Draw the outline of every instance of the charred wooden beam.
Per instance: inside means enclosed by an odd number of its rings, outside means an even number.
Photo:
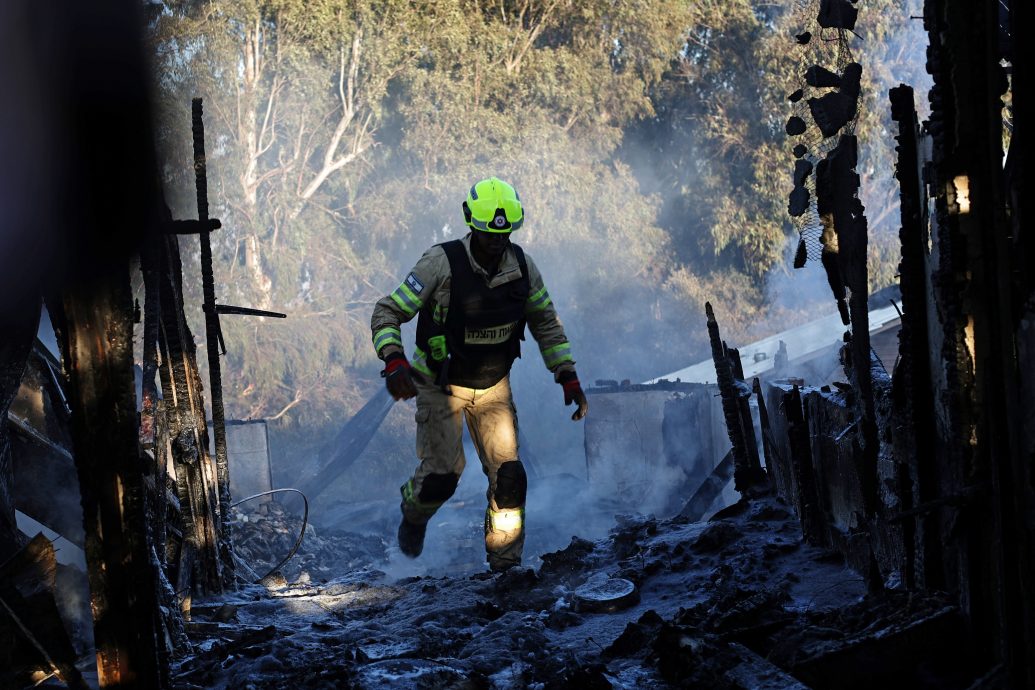
[[[84,517],[85,547],[94,616],[94,631],[100,687],[121,685],[160,686],[167,672],[161,668],[157,636],[160,626],[155,590],[156,578],[146,526],[148,522],[139,449],[133,362],[133,305],[127,264],[120,269],[73,286],[64,293],[61,343],[72,411],[74,456],[77,466]]]
[[[903,310],[899,335],[900,360],[893,379],[892,402],[895,416],[902,421],[894,434],[897,453],[908,468],[908,476],[902,478],[900,496],[906,507],[928,503],[938,496],[938,470],[934,444],[926,440],[935,438],[934,402],[930,366],[929,312],[933,309],[928,290],[927,232],[928,228],[926,187],[923,181],[923,156],[920,145],[921,137],[912,88],[903,85],[889,91],[893,119],[898,123],[896,175],[899,181],[901,222],[900,235],[902,257],[899,266]],[[920,583],[931,589],[943,589],[941,541],[938,532],[937,514],[928,512],[917,516],[915,520],[903,523],[906,550],[905,579],[908,584]]]
[[[283,313],[244,307],[220,304],[217,304],[215,307],[217,314],[238,315],[247,315],[272,318],[286,318],[287,315]]]
[[[12,631],[24,642],[18,645],[8,638],[0,647],[0,656],[3,660],[0,682],[6,686],[24,685],[26,672],[42,666],[72,688],[88,688],[75,664],[76,655],[57,607],[54,596],[57,563],[54,548],[50,541],[42,535],[37,535],[33,540],[0,566],[0,640],[9,636],[4,633]]]
[[[216,491],[209,478],[216,475],[207,448],[208,442],[202,385],[198,371],[193,337],[184,317],[182,291],[182,269],[176,237],[165,237],[161,243],[160,304],[160,346],[163,364],[160,373],[166,410],[167,431],[172,451],[181,516],[183,543],[190,542],[198,557],[191,560],[192,574],[188,578],[184,573],[184,564],[180,563],[178,581],[203,593],[217,593],[223,591],[222,567],[217,544],[219,538]]]
[[[779,452],[778,447],[773,438],[769,418],[768,412],[759,379],[755,377],[752,382],[752,390],[755,396],[758,409],[763,451],[767,473],[772,473],[774,466],[778,466],[777,459]]]
[[[745,415],[743,406],[750,393],[742,382],[738,384],[736,377],[737,372],[743,373],[737,351],[727,348],[720,335],[719,329],[711,303],[706,303],[707,326],[727,430],[733,448],[734,476],[735,489],[743,494],[748,494],[766,484],[766,477],[760,466],[749,409]]]
[[[40,316],[40,300],[12,306],[0,312],[0,330],[4,334],[0,341],[0,561],[6,558],[19,548],[21,541],[15,519],[15,505],[12,493],[13,475],[13,463],[11,441],[7,428],[8,411],[17,393],[35,338]]]
[[[792,471],[798,492],[796,509],[802,524],[803,536],[807,541],[824,543],[824,525],[813,463],[808,421],[805,416],[800,390],[795,384],[790,393],[785,395],[783,408],[788,424],[788,437],[790,442]]]
[[[1035,598],[1029,585],[1035,574],[1035,529],[1031,528],[1032,458],[1020,448],[1025,421],[1019,416],[1021,393],[1017,385],[1032,363],[1018,361],[1017,318],[1030,294],[1015,277],[1019,271],[1029,271],[1031,257],[1019,254],[1014,228],[1006,213],[1008,197],[1002,159],[1002,95],[1007,86],[1000,41],[1000,3],[968,3],[961,0],[927,0],[924,16],[931,43],[927,67],[933,76],[931,130],[934,165],[928,182],[935,198],[934,241],[939,256],[932,279],[943,341],[931,368],[945,374],[936,383],[938,443],[945,469],[939,493],[953,496],[968,486],[988,482],[992,488],[987,503],[971,511],[942,510],[942,534],[946,545],[945,564],[949,588],[958,593],[982,655],[1007,667],[1011,687],[1035,687],[1035,662],[1029,653],[1035,643]],[[1002,4],[1009,11],[1031,14],[1025,2]],[[1017,52],[1022,82],[1030,76],[1024,56]],[[1029,124],[1015,120],[1017,133]]]
[[[226,441],[225,415],[222,395],[220,353],[221,332],[216,305],[210,232],[207,228],[210,222],[209,216],[202,98],[195,98],[192,103],[192,126],[194,150],[194,166],[199,223],[205,228],[199,234],[200,242],[207,346],[216,472],[219,537],[218,545],[224,587],[235,586],[230,509],[231,499]]]
[[[219,219],[209,219],[204,223],[199,220],[186,219],[188,220],[168,220],[165,225],[165,230],[168,234],[181,235],[197,235],[209,233],[222,227]]]

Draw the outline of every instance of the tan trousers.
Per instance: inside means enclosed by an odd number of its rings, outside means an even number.
[[[452,492],[466,464],[462,440],[462,417],[466,418],[467,425],[488,481],[485,541],[489,564],[494,569],[520,563],[524,540],[524,506],[500,508],[495,501],[498,469],[504,464],[518,460],[517,419],[508,376],[489,389],[475,389],[450,385],[451,395],[432,384],[417,381],[416,450],[420,462],[410,480],[402,488],[403,497],[402,510],[406,520],[416,524],[426,523]],[[437,489],[444,479],[453,484],[444,491]]]

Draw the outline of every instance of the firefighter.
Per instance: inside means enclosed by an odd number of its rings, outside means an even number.
[[[470,231],[466,237],[430,247],[395,291],[377,302],[372,317],[373,344],[384,366],[387,389],[396,400],[416,397],[416,449],[419,463],[412,477],[402,486],[401,521],[398,532],[399,550],[413,559],[421,554],[427,522],[455,491],[465,465],[461,424],[464,417],[488,480],[487,505],[484,528],[487,559],[492,572],[503,571],[520,563],[524,540],[524,512],[527,484],[525,469],[519,457],[516,415],[508,375],[528,325],[546,365],[563,389],[565,405],[577,404],[572,420],[581,420],[589,406],[577,378],[570,346],[541,275],[533,261],[509,236],[525,222],[520,198],[512,186],[494,177],[479,181],[470,190],[461,208]],[[410,362],[405,356],[399,325],[418,316],[416,343]]]

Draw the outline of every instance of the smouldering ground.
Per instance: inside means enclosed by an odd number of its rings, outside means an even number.
[[[812,615],[852,605],[866,594],[862,579],[826,553],[801,543],[799,524],[784,506],[768,498],[724,510],[725,518],[700,523],[639,517],[623,519],[606,538],[593,542],[574,538],[566,548],[543,556],[538,569],[520,568],[496,577],[482,571],[464,575],[391,578],[391,563],[372,564],[328,581],[269,588],[255,585],[218,601],[197,602],[191,638],[196,652],[176,665],[178,688],[402,688],[705,687],[787,687],[788,676],[759,680],[757,660],[740,642],[773,649],[772,631],[784,631]],[[581,585],[619,577],[635,583],[639,594],[618,611],[584,611],[575,592]]]

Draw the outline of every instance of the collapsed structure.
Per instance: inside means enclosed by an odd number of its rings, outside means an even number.
[[[711,306],[707,313],[718,389],[676,385],[678,401],[661,394],[652,404],[671,409],[657,451],[708,490],[683,495],[682,516],[702,516],[728,476],[746,499],[771,487],[795,510],[805,541],[835,550],[864,577],[871,592],[945,593],[951,608],[928,612],[900,629],[902,649],[951,628],[986,687],[1035,685],[1035,601],[1027,585],[1035,575],[1035,279],[1027,264],[1034,258],[1024,143],[1031,104],[1031,59],[1012,42],[1031,19],[1026,3],[965,3],[960,0],[926,0],[923,21],[930,36],[931,118],[920,126],[909,86],[890,93],[898,140],[902,222],[902,318],[897,363],[872,358],[866,305],[865,234],[850,126],[858,96],[858,63],[808,66],[803,78],[815,94],[791,94],[800,107],[786,128],[795,137],[817,128],[822,136],[798,151],[789,206],[796,218],[817,213],[822,261],[849,336],[841,355],[848,383],[825,388],[780,378],[747,381],[737,352],[722,341]],[[0,624],[7,672],[20,683],[41,667],[72,686],[84,686],[50,593],[55,577],[53,547],[42,537],[25,544],[15,531],[14,508],[39,497],[20,490],[11,452],[76,469],[83,509],[80,523],[55,514],[54,527],[84,547],[90,578],[93,633],[101,685],[169,686],[170,659],[189,645],[183,631],[193,593],[221,593],[236,585],[222,411],[217,409],[218,378],[210,384],[216,452],[208,452],[208,429],[194,345],[183,314],[177,231],[205,238],[217,226],[206,216],[203,165],[199,166],[199,220],[180,225],[144,214],[128,220],[108,206],[83,217],[97,226],[120,219],[128,229],[150,217],[144,239],[125,229],[95,272],[72,276],[48,302],[58,325],[61,363],[33,344],[40,295],[19,320],[7,313],[0,359],[0,407],[14,441],[0,433]],[[731,451],[721,458],[673,454],[672,420],[705,416],[723,420]],[[131,343],[134,311],[128,277],[131,252],[138,251],[145,284],[144,362],[138,419]],[[822,0],[815,20],[822,30],[850,31],[856,8],[844,0]],[[205,276],[209,356],[218,377],[218,314],[209,273]],[[1002,95],[1010,87],[1014,122],[1007,157],[1003,160]],[[35,404],[11,408],[16,392],[29,379]],[[567,554],[543,561],[577,560],[593,549],[575,542]],[[842,660],[866,653],[846,645],[825,658]],[[138,179],[154,172],[153,161],[131,160]],[[358,454],[351,451],[324,466],[338,472]],[[140,202],[158,205],[155,190],[142,182]],[[111,109],[97,128],[110,134],[117,109]],[[383,399],[374,399],[369,414],[383,416]],[[646,620],[642,626],[674,630]]]

